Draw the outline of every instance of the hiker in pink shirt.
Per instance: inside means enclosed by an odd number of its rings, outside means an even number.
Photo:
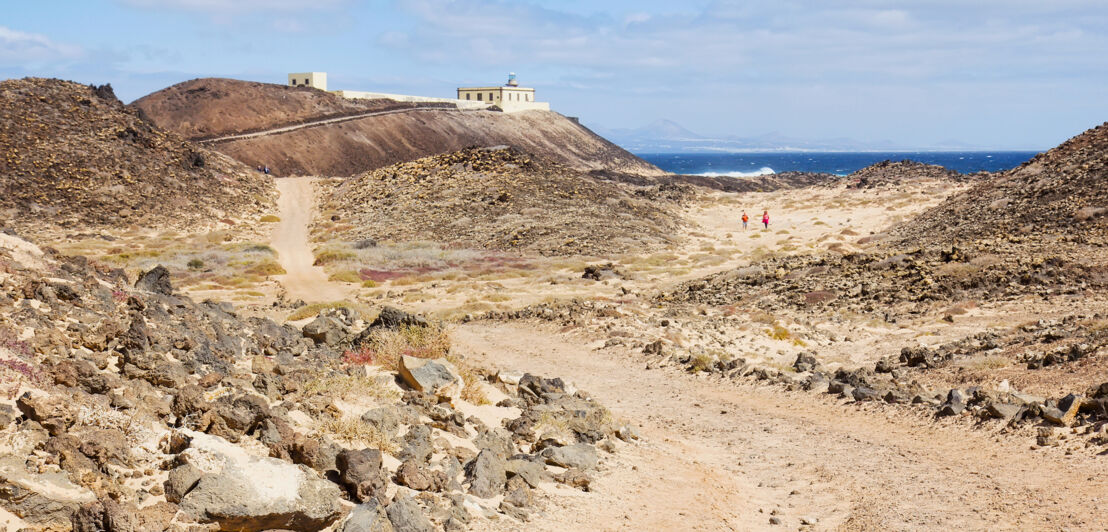
[[[765,229],[768,229],[769,219],[768,210],[767,210],[763,212],[762,223],[763,223]]]

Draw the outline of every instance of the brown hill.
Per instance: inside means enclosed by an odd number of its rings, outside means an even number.
[[[895,185],[911,181],[922,180],[947,180],[959,182],[967,180],[971,177],[938,165],[932,165],[909,160],[895,161],[885,160],[861,169],[849,175],[843,179],[848,183],[848,188],[873,188],[879,186]]]
[[[252,166],[267,165],[278,175],[349,176],[397,163],[460,150],[469,146],[510,145],[580,171],[661,177],[664,172],[556,112],[534,111],[510,114],[494,111],[464,111],[435,104],[404,104],[388,100],[347,100],[322,91],[223,79],[202,79],[179,84],[146,96],[133,104],[158,126],[197,140],[231,133],[267,131],[295,126],[308,126],[250,137],[211,142],[212,147]],[[321,124],[316,122],[379,112],[386,113]]]
[[[248,214],[273,201],[274,190],[271,180],[228,158],[192,144],[148,124],[115,98],[110,86],[95,88],[61,80],[29,78],[0,82],[0,207],[10,223],[29,229],[41,220],[60,227],[89,226],[116,226],[126,224],[184,226]]]
[[[136,100],[131,105],[160,127],[173,131],[191,140],[198,140],[265,130],[315,120],[389,109],[414,106],[386,100],[352,100],[307,87],[295,87],[219,78],[202,78],[181,83]]]
[[[501,250],[525,250],[548,255],[595,254],[652,249],[667,243],[678,227],[677,202],[687,194],[690,187],[678,185],[637,187],[595,179],[588,175],[511,148],[471,148],[456,153],[441,155],[379,169],[345,181],[324,196],[322,210],[337,212],[345,229],[334,236],[347,241],[369,238],[405,241],[430,239],[447,244]]]
[[[895,230],[893,234],[905,243],[932,243],[1012,236],[1031,241],[1053,241],[1059,238],[1103,244],[1108,234],[1108,122],[1083,133],[1015,168],[978,184],[971,189],[955,196]]]

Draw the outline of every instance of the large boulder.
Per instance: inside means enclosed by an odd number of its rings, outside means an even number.
[[[163,266],[160,265],[150,270],[142,273],[139,277],[134,286],[138,290],[166,295],[171,295],[173,291],[170,279],[170,272]]]
[[[347,449],[338,453],[336,457],[336,466],[339,473],[339,480],[348,490],[353,499],[360,502],[368,501],[373,498],[384,499],[385,493],[388,483],[387,475],[382,466],[382,456],[380,450],[370,449],[351,450]]]
[[[429,325],[425,318],[405,312],[390,306],[385,306],[380,312],[376,319],[370,324],[369,328],[372,329],[378,328],[397,329],[404,326],[413,327],[426,327]]]
[[[0,458],[0,506],[32,524],[62,526],[70,524],[71,519],[83,505],[95,502],[97,498],[90,490],[72,483],[64,472],[32,473],[26,470],[25,455],[10,455]]]
[[[306,337],[312,340],[317,344],[335,345],[344,337],[346,332],[342,323],[334,317],[321,315],[317,317],[311,322],[305,325],[302,329],[302,334]]]
[[[399,374],[408,386],[418,391],[439,396],[451,396],[459,392],[461,388],[461,381],[458,371],[453,364],[444,358],[434,359],[424,359],[405,355],[400,358],[399,369]]]
[[[481,451],[478,455],[466,468],[466,476],[470,483],[469,492],[481,498],[491,498],[500,495],[503,491],[507,480],[504,460],[491,450],[486,449]]]
[[[221,438],[191,431],[182,431],[189,439],[188,448],[181,453],[182,460],[204,471],[196,486],[183,497],[179,509],[200,523],[213,523],[226,530],[258,531],[272,529],[311,531],[326,528],[344,512],[340,503],[341,493],[338,487],[304,465],[293,465],[274,458],[253,456]]]

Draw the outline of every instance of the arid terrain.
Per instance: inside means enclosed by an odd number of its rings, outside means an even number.
[[[390,165],[478,146],[514,145],[530,153],[582,171],[660,177],[664,172],[588,130],[573,120],[551,111],[533,111],[510,114],[492,111],[467,111],[436,104],[415,104],[381,100],[348,100],[322,91],[220,79],[202,79],[179,84],[140,99],[132,105],[160,127],[193,140],[210,140],[206,145],[251,166],[268,165],[276,176],[351,176]],[[265,133],[247,138],[218,139],[243,132]],[[287,127],[313,123],[318,125],[291,129]],[[354,120],[333,121],[343,117],[359,117]]]
[[[282,106],[243,106],[278,89],[230,80],[195,80],[124,106],[100,89],[51,80],[4,81],[0,173],[7,216],[0,247],[0,522],[9,529],[46,530],[1098,530],[1108,528],[1103,470],[1108,435],[1108,124],[1094,128],[1013,170],[969,176],[912,161],[879,163],[846,177],[796,174],[737,180],[669,176],[603,146],[566,144],[567,118],[528,113],[479,119],[498,128],[544,123],[516,144],[508,128],[491,135],[457,109],[388,114],[226,142],[193,142],[390,109],[388,102],[341,101],[307,89],[286,89]],[[367,145],[365,133],[427,138],[425,146]],[[250,169],[287,151],[292,162],[276,179]],[[765,211],[772,223],[743,229],[738,217]],[[344,163],[355,138],[366,158]],[[474,136],[443,141],[455,127]]]

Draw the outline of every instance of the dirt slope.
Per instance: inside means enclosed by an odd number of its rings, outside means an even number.
[[[675,186],[635,187],[599,180],[567,167],[538,158],[512,148],[489,149],[473,148],[467,150],[387,167],[345,181],[323,197],[322,210],[338,212],[346,231],[337,228],[331,233],[342,239],[432,240],[459,245],[502,250],[526,250],[548,255],[589,254],[651,249],[666,242],[679,225],[675,201],[666,194],[682,196],[687,189]]]
[[[64,228],[80,226],[101,227],[129,224],[178,226],[236,218],[253,213],[274,201],[272,181],[227,157],[195,145],[150,125],[116,99],[109,85],[98,89],[66,81],[37,78],[0,81],[0,207],[15,226],[26,227],[45,220]]]
[[[376,110],[410,107],[421,112],[388,114],[245,139],[213,143],[213,147],[251,166],[268,165],[278,176],[305,175],[350,176],[389,165],[459,150],[468,146],[512,145],[581,171],[602,171],[635,175],[659,176],[665,173],[558,113],[541,111],[508,114],[492,111],[426,110],[427,105],[400,104],[389,100],[346,100],[321,91],[239,81],[205,79],[183,83],[146,96],[132,104],[160,126],[197,139],[247,131],[262,131],[301,123]]]

